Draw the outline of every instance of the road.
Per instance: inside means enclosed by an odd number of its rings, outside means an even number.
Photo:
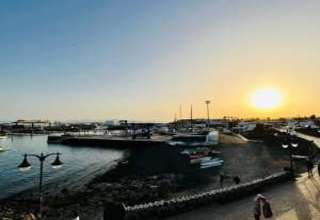
[[[271,203],[274,215],[272,219],[283,220],[320,220],[320,178],[314,169],[315,177],[309,179],[305,174],[298,178],[296,182],[287,183],[275,186],[262,192],[261,193],[267,197]],[[253,209],[254,201],[253,203],[254,195],[234,202],[223,205],[215,205],[206,207],[190,212],[167,218],[165,220],[248,220],[253,219]]]
[[[319,148],[320,148],[320,138],[316,137],[315,137],[308,135],[298,132],[296,132],[296,134],[297,136],[306,140],[313,141],[314,144]]]

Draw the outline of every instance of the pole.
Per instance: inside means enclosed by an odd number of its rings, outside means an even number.
[[[51,156],[56,155],[56,160],[51,164],[54,165],[58,165],[56,166],[62,165],[61,161],[59,161],[59,157],[60,153],[51,153],[44,155],[42,152],[40,155],[36,154],[25,154],[25,159],[22,163],[22,164],[17,167],[22,168],[27,168],[32,166],[26,161],[26,156],[35,157],[39,160],[40,164],[40,168],[39,185],[39,219],[42,219],[43,205],[43,174],[44,162],[46,159],[47,158]],[[23,164],[26,163],[28,164]]]
[[[206,100],[205,102],[207,106],[207,125],[209,129],[210,123],[210,117],[209,108],[210,100]]]
[[[208,120],[207,118],[208,122],[208,127],[210,122],[209,109],[209,104],[207,104],[207,116]]]
[[[177,117],[175,112],[174,119],[174,128],[177,129]]]
[[[293,163],[292,152],[292,148],[291,143],[289,147],[290,149],[289,148],[290,154],[290,169],[292,173],[293,171]]]
[[[39,188],[39,216],[41,220],[42,217],[42,207],[43,197],[42,192],[43,176],[43,165],[45,158],[43,154],[42,152],[39,158],[40,160],[40,171]]]
[[[190,125],[192,130],[192,125],[193,121],[191,120],[193,120],[193,116],[192,105],[191,106],[190,119]]]
[[[292,144],[292,140],[291,136],[290,131],[291,130],[287,129],[287,142],[288,146],[289,150],[288,148],[290,155],[290,171],[294,177],[293,162],[293,157],[292,159],[293,153],[292,148],[293,148]]]
[[[310,161],[313,154],[313,150],[312,147],[313,141],[310,141],[308,144],[308,158]]]
[[[182,116],[182,106],[180,103],[179,110],[179,128],[182,128],[183,127]]]

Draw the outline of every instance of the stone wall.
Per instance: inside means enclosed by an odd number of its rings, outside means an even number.
[[[250,195],[258,193],[266,187],[274,184],[288,181],[293,179],[291,173],[287,172],[281,172],[266,177],[254,180],[253,181],[225,188],[210,191],[202,193],[184,196],[178,198],[174,198],[169,200],[162,200],[144,204],[139,204],[132,206],[124,206],[126,211],[126,219],[140,219],[149,217],[153,216],[162,217],[174,215],[185,212],[207,205],[215,203],[225,203]]]

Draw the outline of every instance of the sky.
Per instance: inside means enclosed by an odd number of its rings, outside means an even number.
[[[318,100],[320,76],[320,1],[283,0],[279,1],[247,0],[163,0],[159,1],[141,0],[90,1],[84,0],[26,1],[0,1],[0,120],[29,119],[74,120],[95,120],[122,119],[152,121],[172,121],[176,113],[179,118],[179,106],[182,105],[182,117],[189,117],[190,104],[193,104],[193,117],[206,117],[205,100],[211,100],[210,109],[210,117],[216,118],[225,116],[248,117],[285,117],[316,114],[320,113],[320,104]],[[251,93],[261,88],[274,88],[284,97],[281,105],[271,110],[253,108],[248,101]]]

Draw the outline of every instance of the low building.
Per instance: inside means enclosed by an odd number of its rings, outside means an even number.
[[[320,127],[314,123],[316,122],[312,121],[314,120],[309,119],[307,120],[294,120],[288,121],[287,127],[288,125],[288,127],[303,128],[311,128],[315,129]]]

